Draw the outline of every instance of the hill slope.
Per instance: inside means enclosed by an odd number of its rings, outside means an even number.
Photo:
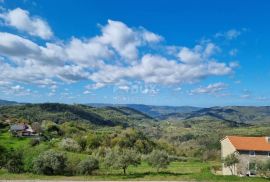
[[[155,106],[151,105],[135,104],[95,104],[87,104],[94,107],[108,107],[106,106],[115,107],[126,107],[134,109],[149,116],[156,118],[161,117],[159,116],[175,113],[188,113],[202,109],[198,107],[186,106]]]
[[[98,126],[115,126],[120,125],[125,127],[130,126],[136,126],[142,124],[149,124],[155,121],[152,118],[138,111],[133,110],[129,108],[113,108],[109,107],[103,108],[96,108],[88,106],[82,105],[72,105],[53,103],[47,103],[43,104],[30,104],[11,106],[6,106],[0,107],[0,119],[4,120],[6,118],[20,118],[31,121],[36,122],[40,122],[44,120],[50,120],[56,123],[62,123],[68,121],[80,121],[89,123]]]
[[[241,123],[254,124],[263,124],[270,123],[270,107],[268,106],[259,107],[251,106],[230,106],[228,107],[216,107],[200,109],[200,110],[189,113],[175,113],[161,116],[160,118],[164,120],[185,120],[212,119],[224,121],[229,121]]]
[[[13,101],[1,100],[0,98],[0,106],[10,105],[14,105],[19,104],[17,102]]]

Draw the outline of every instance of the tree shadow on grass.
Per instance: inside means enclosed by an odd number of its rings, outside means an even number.
[[[180,176],[187,175],[191,173],[181,173],[165,172],[144,172],[142,173],[129,173],[125,175],[123,174],[117,174],[113,176],[116,176],[122,179],[130,179],[143,178],[147,176],[152,177],[158,176],[160,177],[175,176],[175,177]]]

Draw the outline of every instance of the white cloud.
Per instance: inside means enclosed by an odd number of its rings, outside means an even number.
[[[231,74],[237,63],[226,63],[218,61],[214,57],[220,48],[212,42],[199,44],[192,48],[176,46],[171,46],[174,50],[172,54],[161,54],[159,50],[154,50],[150,44],[155,43],[164,48],[168,47],[161,43],[162,37],[143,28],[131,28],[122,22],[109,20],[107,25],[101,27],[101,35],[83,39],[73,37],[69,41],[55,42],[47,42],[43,45],[17,35],[9,33],[0,32],[0,57],[4,57],[0,61],[0,81],[33,84],[49,88],[62,82],[67,83],[71,83],[83,80],[91,80],[94,84],[87,86],[86,90],[97,89],[104,87],[109,84],[118,86],[121,90],[127,90],[126,81],[138,81],[153,84],[164,84],[162,85],[193,83],[212,76],[221,76]],[[149,89],[143,92],[154,92]],[[144,51],[138,52],[143,48]]]
[[[205,87],[201,87],[191,90],[190,93],[191,95],[198,94],[215,94],[226,89],[227,88],[227,84],[219,82],[220,83],[209,84],[209,85]]]
[[[29,12],[20,8],[17,8],[13,10],[9,10],[8,12],[0,14],[0,18],[2,18],[5,22],[6,25],[14,27],[18,29],[19,30],[24,31],[28,33],[33,36],[37,36],[42,38],[44,39],[48,39],[52,37],[53,35],[53,33],[50,27],[46,21],[40,18],[31,16]]]
[[[91,91],[87,90],[86,90],[82,93],[86,95],[91,93]]]
[[[192,65],[194,64],[187,64],[179,63],[175,60],[169,60],[163,57],[155,55],[148,55],[150,54],[144,56],[139,64],[129,67],[109,66],[108,65],[104,67],[100,71],[93,73],[90,77],[94,82],[107,84],[119,82],[120,80],[129,78],[142,80],[147,83],[164,84],[168,84],[191,83],[197,81],[209,76],[219,76],[228,74],[232,72],[232,68],[223,63],[219,63],[214,61],[207,62],[203,62],[200,64]]]
[[[4,94],[16,96],[26,96],[31,94],[31,90],[29,89],[27,89],[20,85],[14,85],[12,86],[0,87],[1,92],[5,93]]]
[[[112,46],[124,59],[132,60],[136,60],[138,57],[138,47],[146,43],[149,43],[158,42],[162,40],[161,36],[158,35],[148,31],[144,29],[140,30],[136,30],[129,27],[125,24],[119,21],[108,20],[108,24],[107,25],[102,27],[102,35],[96,38],[96,40],[104,44]]]
[[[121,85],[117,87],[119,88],[117,89],[121,90],[126,91],[126,92],[130,90],[130,87],[127,85]]]
[[[241,98],[246,99],[251,97],[251,94],[244,94],[240,95]]]
[[[220,49],[213,43],[209,43],[205,45],[198,45],[196,46],[192,49],[190,49],[186,47],[181,48],[178,54],[179,59],[184,63],[192,64],[196,64],[202,61],[206,60],[211,56],[217,51]]]
[[[224,38],[228,40],[232,40],[237,38],[237,37],[241,35],[241,31],[235,29],[231,29],[225,32],[220,32],[215,34],[216,39],[217,38],[221,38],[220,37]]]
[[[108,58],[112,56],[113,52],[105,45],[94,39],[92,39],[85,41],[76,38],[72,38],[72,39],[68,45],[66,46],[66,50],[65,50],[67,55],[70,60],[75,60],[79,63],[86,65],[97,66],[103,63],[102,61],[96,61],[100,59],[100,60]]]

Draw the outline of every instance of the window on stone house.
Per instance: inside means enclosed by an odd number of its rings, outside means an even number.
[[[256,155],[255,151],[249,151],[249,156],[255,156]]]

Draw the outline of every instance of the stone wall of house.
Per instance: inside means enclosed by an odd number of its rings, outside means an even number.
[[[236,150],[229,140],[230,139],[226,138],[221,141],[221,158],[223,159],[229,155],[235,152],[236,152]],[[222,164],[222,174],[225,175],[232,175],[237,174],[237,168],[234,168],[231,172],[231,170],[229,167],[225,167],[223,163]]]
[[[250,151],[238,151],[239,153],[239,163],[237,165],[237,173],[241,175],[245,175],[249,173],[249,164],[252,163],[258,163],[263,161],[270,160],[270,157],[268,157],[268,152],[261,152],[257,151],[255,152],[255,156],[251,156],[250,153]]]

